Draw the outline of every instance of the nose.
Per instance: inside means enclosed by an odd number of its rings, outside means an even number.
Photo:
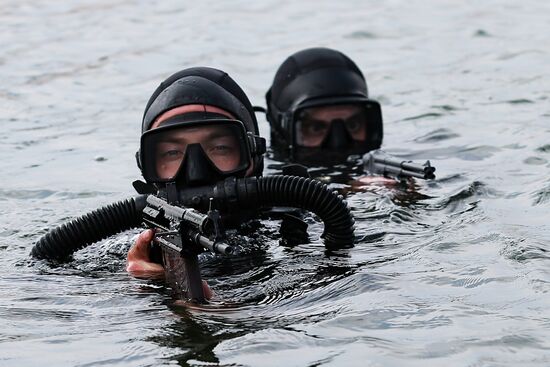
[[[331,120],[331,125],[330,129],[321,146],[324,148],[331,149],[331,150],[344,148],[352,142],[352,138],[349,133],[342,119]]]

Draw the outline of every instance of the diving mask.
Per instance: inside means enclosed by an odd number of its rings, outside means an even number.
[[[211,184],[230,176],[244,177],[253,162],[252,156],[265,153],[265,140],[246,131],[241,121],[223,118],[189,121],[188,119],[182,120],[177,116],[166,121],[159,127],[146,132],[141,136],[140,161],[144,177],[148,182],[157,183],[163,183],[175,181],[182,185],[191,186]]]

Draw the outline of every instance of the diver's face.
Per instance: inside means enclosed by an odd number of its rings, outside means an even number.
[[[330,131],[331,126],[334,121],[339,120],[343,121],[345,127],[354,141],[365,141],[367,137],[367,122],[363,107],[358,105],[348,104],[344,105],[324,106],[307,108],[299,112],[296,125],[296,142],[298,146],[309,147],[320,147]]]
[[[235,136],[230,128],[219,126],[206,126],[174,131],[163,141],[156,147],[157,174],[162,178],[167,179],[175,176],[185,156],[188,146],[195,144],[199,144],[212,163],[222,172],[229,172],[238,168],[241,162],[241,155],[240,142]]]
[[[236,169],[241,162],[241,155],[240,142],[235,136],[232,129],[228,127],[224,127],[223,123],[215,126],[207,126],[177,129],[169,133],[156,147],[155,158],[158,177],[164,179],[169,179],[174,177],[181,165],[188,147],[193,144],[200,144],[203,151],[214,165],[222,172],[228,172]],[[228,112],[213,106],[195,105],[187,105],[172,109],[166,112],[159,117],[152,126],[152,130],[158,127],[165,121],[175,116],[191,112],[211,112],[220,114],[233,119],[235,118]]]

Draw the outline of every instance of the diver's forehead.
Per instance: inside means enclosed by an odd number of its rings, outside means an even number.
[[[198,112],[206,112],[217,113],[225,116],[232,119],[236,118],[229,112],[216,106],[197,104],[192,105],[186,105],[173,108],[161,114],[155,121],[151,127],[153,129],[157,128],[163,122],[175,116],[183,115],[187,113]]]
[[[206,139],[215,138],[233,135],[229,124],[226,126],[221,125],[219,126],[200,126],[184,127],[167,131],[163,134],[162,141],[186,142],[195,141],[200,141]]]

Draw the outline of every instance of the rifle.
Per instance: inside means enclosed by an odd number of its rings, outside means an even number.
[[[393,176],[400,179],[411,177],[414,177],[427,180],[428,179],[435,179],[435,173],[436,168],[430,164],[429,159],[422,165],[405,160],[400,161],[400,160],[387,154],[380,150],[376,150],[366,153],[363,157],[364,166],[365,170],[371,173]]]
[[[198,260],[198,254],[204,250],[227,255],[233,253],[233,247],[224,242],[225,234],[221,222],[221,218],[217,210],[209,210],[207,214],[203,214],[191,208],[172,205],[160,198],[150,194],[146,199],[146,206],[143,211],[143,222],[155,231],[155,241],[164,251],[164,256],[166,260],[166,252],[178,255],[184,263],[185,275],[184,273],[185,285],[179,279],[174,282],[177,286],[185,287],[188,298],[196,302],[204,303],[205,299]],[[166,276],[173,276],[168,270],[167,268]]]

